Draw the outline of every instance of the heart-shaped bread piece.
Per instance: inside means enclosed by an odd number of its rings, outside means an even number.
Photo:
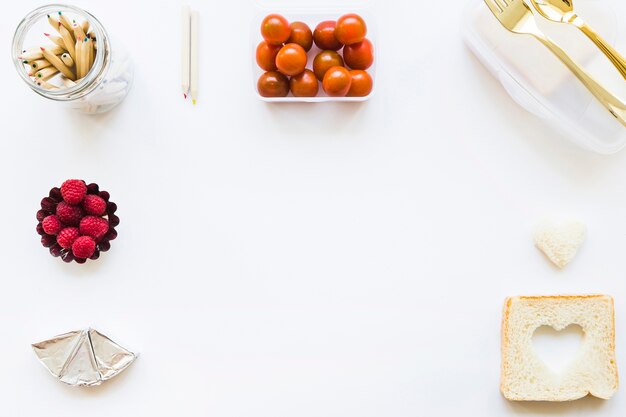
[[[576,221],[569,221],[569,222],[558,224],[553,224],[545,222],[539,225],[536,229],[534,235],[534,241],[536,246],[545,254],[547,258],[559,268],[563,268],[572,261],[585,239],[587,231],[586,227],[582,222]]]

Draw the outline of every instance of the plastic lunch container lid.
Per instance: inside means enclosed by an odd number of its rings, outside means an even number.
[[[466,44],[518,104],[544,121],[571,141],[585,149],[604,154],[610,154],[620,151],[626,144],[626,130],[593,96],[582,84],[551,52],[532,37],[512,34],[501,25],[482,0],[471,0],[465,11],[463,33]],[[579,31],[571,25],[548,22],[539,17],[537,23],[543,31],[595,77],[603,85],[623,100],[626,99],[626,83],[605,56]],[[576,0],[576,10],[590,25],[613,45],[617,35],[617,22],[611,7],[603,0]]]

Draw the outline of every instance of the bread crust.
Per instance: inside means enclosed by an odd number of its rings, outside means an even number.
[[[572,398],[564,397],[555,397],[536,399],[520,396],[514,396],[507,388],[507,365],[508,361],[506,355],[511,343],[510,334],[510,319],[514,301],[522,301],[565,300],[578,300],[601,299],[606,300],[610,305],[610,310],[611,314],[610,321],[609,349],[612,354],[611,364],[613,367],[615,380],[614,393],[619,385],[619,376],[617,367],[615,364],[615,319],[614,300],[611,296],[599,294],[592,294],[588,295],[553,295],[531,296],[523,296],[507,297],[504,302],[503,309],[501,327],[501,370],[500,391],[507,400],[514,401],[547,401],[558,402],[569,401],[579,399],[588,395],[593,395],[599,398],[610,399],[593,392],[593,389],[588,390],[584,395],[578,395]],[[578,323],[569,323],[572,324],[580,324]]]

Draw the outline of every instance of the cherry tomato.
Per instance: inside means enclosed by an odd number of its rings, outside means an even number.
[[[289,92],[289,81],[286,76],[277,71],[269,71],[260,76],[257,85],[259,94],[264,97],[285,97]]]
[[[276,45],[280,45],[287,41],[291,32],[288,21],[283,16],[276,14],[270,14],[264,18],[261,24],[261,33],[263,37],[269,44]]]
[[[298,97],[314,97],[317,95],[319,88],[319,83],[314,73],[310,69],[305,69],[303,72],[295,76],[290,79],[290,88],[293,96]]]
[[[366,71],[360,70],[352,70],[348,73],[350,73],[351,79],[351,84],[347,96],[356,97],[364,97],[370,94],[373,88],[373,81],[370,75]]]
[[[265,41],[261,41],[257,47],[256,52],[256,62],[263,70],[268,71],[272,71],[277,69],[276,64],[276,56],[280,50],[282,46],[269,44]]]
[[[292,76],[299,74],[304,71],[307,63],[307,55],[305,50],[300,45],[293,43],[289,43],[281,48],[276,57],[276,65],[279,71],[286,75]]]
[[[360,42],[355,44],[345,46],[343,52],[346,65],[350,68],[364,70],[369,68],[372,64],[374,60],[374,53],[372,44],[367,38]]]
[[[351,83],[351,76],[348,70],[343,67],[336,66],[329,69],[326,73],[323,80],[323,89],[329,96],[338,97],[346,96],[346,95],[350,89]]]
[[[300,45],[304,50],[308,52],[311,48],[313,43],[313,37],[312,32],[308,25],[302,22],[297,21],[290,24],[291,34],[286,43],[295,43]]]
[[[313,38],[315,43],[320,49],[325,50],[332,50],[336,51],[340,49],[344,45],[336,39],[334,33],[335,33],[336,21],[324,21],[319,23],[315,29],[313,34]]]
[[[320,52],[314,59],[313,64],[313,70],[318,80],[322,81],[327,70],[333,67],[338,66],[344,66],[344,62],[340,54],[335,51],[329,50]]]
[[[335,38],[340,42],[346,45],[354,44],[362,41],[365,37],[367,33],[367,29],[365,21],[357,14],[347,14],[340,17],[337,21],[334,33]]]

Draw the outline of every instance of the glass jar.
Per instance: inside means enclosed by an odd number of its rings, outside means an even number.
[[[18,73],[34,92],[48,99],[64,103],[69,107],[88,114],[95,114],[107,112],[123,101],[131,88],[134,74],[134,67],[129,55],[118,43],[112,43],[107,32],[99,21],[91,14],[77,7],[58,4],[52,4],[37,8],[26,16],[17,27],[12,42],[12,58]],[[81,23],[87,21],[89,25],[90,40],[96,45],[93,54],[93,63],[87,75],[74,82],[57,74],[48,83],[31,76],[34,71],[29,65],[34,65],[34,61],[30,64],[20,56],[31,51],[38,52],[40,46],[48,45],[51,49],[56,48],[58,53],[60,47],[55,46],[56,41],[62,46],[62,35],[57,34],[51,25],[61,16],[65,22]],[[44,32],[54,33],[49,39],[57,36],[55,44],[45,40]]]

